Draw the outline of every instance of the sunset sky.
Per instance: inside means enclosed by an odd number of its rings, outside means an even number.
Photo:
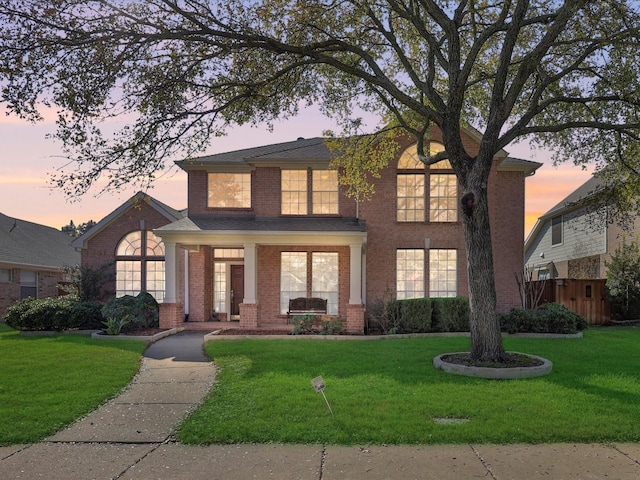
[[[98,189],[71,203],[61,191],[52,187],[48,180],[51,173],[65,164],[59,143],[44,137],[54,131],[53,122],[47,121],[34,125],[12,117],[2,116],[0,120],[0,143],[3,160],[0,164],[0,213],[16,218],[59,228],[73,220],[77,224],[92,220],[98,221],[120,205],[137,191],[135,187],[129,187],[115,194],[109,193],[98,195]],[[545,163],[534,176],[526,180],[525,237],[529,232],[537,218],[556,204],[589,178],[591,172],[582,170],[569,162],[555,168],[545,153],[533,152],[525,145],[516,145],[506,149],[511,156]],[[323,129],[338,129],[328,120],[310,110],[290,121],[277,124],[272,133],[263,128],[242,127],[233,129],[228,136],[215,140],[204,155],[263,145],[294,140],[299,137],[311,138],[322,135]],[[186,174],[173,166],[155,185],[148,193],[163,202],[177,209],[186,208]]]

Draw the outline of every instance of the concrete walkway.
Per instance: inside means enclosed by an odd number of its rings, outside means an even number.
[[[470,445],[446,446],[355,446],[351,447],[312,445],[236,445],[186,446],[175,443],[173,436],[176,427],[185,415],[201,401],[215,378],[215,369],[202,352],[203,333],[181,333],[158,341],[147,349],[140,372],[130,386],[118,397],[69,427],[40,443],[22,446],[0,447],[0,479],[123,479],[140,480],[175,479],[240,480],[273,478],[281,480],[416,479],[452,480],[467,479],[545,479],[584,480],[589,479],[628,480],[640,478],[640,444]]]

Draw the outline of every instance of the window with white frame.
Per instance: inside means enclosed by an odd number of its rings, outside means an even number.
[[[227,308],[226,306],[227,294],[226,296],[227,288],[227,263],[221,262],[214,262],[214,308],[215,312],[226,312]]]
[[[429,252],[429,297],[453,297],[457,295],[457,251],[454,249],[431,249]]]
[[[216,173],[208,173],[208,207],[213,208],[251,208],[251,173]]]
[[[313,214],[338,214],[338,172],[335,170],[313,170],[312,175],[312,210]]]
[[[327,299],[327,314],[338,315],[338,252],[312,252],[312,289],[311,296]]]
[[[425,264],[424,249],[398,249],[396,253],[396,299],[420,298],[424,297],[425,291],[425,275],[424,268]]]
[[[455,174],[438,174],[430,173],[429,178],[430,183],[429,202],[430,206],[429,211],[430,221],[435,222],[453,222],[457,221],[457,180]]]
[[[280,308],[281,314],[287,314],[290,299],[310,296],[323,298],[327,300],[327,314],[338,314],[339,294],[338,295],[339,281],[338,267],[339,257],[338,252],[281,252],[281,259]],[[311,290],[308,291],[307,277],[311,278]]]
[[[307,170],[281,170],[281,213],[284,215],[307,215]]]
[[[285,315],[288,310],[290,299],[307,296],[307,252],[281,252],[280,294],[280,313]]]
[[[159,303],[164,299],[165,284],[164,245],[159,237],[150,231],[138,230],[127,234],[119,243],[116,249],[116,296],[132,295],[134,296],[143,291],[150,293]]]

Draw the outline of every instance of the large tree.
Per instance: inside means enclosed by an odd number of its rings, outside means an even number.
[[[471,309],[472,356],[477,359],[499,361],[504,355],[497,318],[487,191],[487,181],[495,153],[515,140],[529,137],[573,159],[610,161],[636,141],[639,129],[638,68],[638,3],[633,1],[525,0],[486,1],[378,0],[41,0],[4,0],[0,6],[0,51],[3,98],[10,112],[35,121],[44,104],[58,112],[58,136],[68,150],[74,168],[56,179],[72,193],[83,193],[99,177],[105,175],[111,188],[133,179],[150,180],[169,157],[194,155],[234,124],[265,123],[295,115],[301,105],[314,104],[349,128],[358,124],[352,112],[376,114],[388,125],[398,125],[417,138],[419,151],[426,164],[448,158],[466,195],[462,218],[466,243]],[[432,124],[442,129],[445,152],[429,158],[424,139]],[[479,150],[474,156],[464,149],[460,128],[473,125],[482,135]],[[101,132],[101,122],[115,118],[125,123],[112,137]]]

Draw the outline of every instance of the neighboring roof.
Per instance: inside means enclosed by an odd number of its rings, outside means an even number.
[[[0,263],[21,267],[30,267],[38,269],[59,270],[65,266],[73,266],[80,263],[80,255],[72,246],[73,238],[67,234],[50,227],[10,217],[0,213]]]
[[[546,221],[551,218],[573,209],[579,207],[605,184],[599,177],[593,176],[592,177],[545,213],[539,217],[525,241],[525,252],[528,249],[532,241],[537,235]]]
[[[511,157],[507,157],[498,165],[498,170],[503,171],[523,171],[526,176],[530,176],[534,174],[536,170],[544,164],[528,160]]]
[[[87,231],[73,242],[73,247],[78,248],[86,248],[89,240],[120,217],[124,213],[142,202],[146,203],[157,211],[166,218],[170,222],[174,222],[186,216],[186,210],[179,211],[157,200],[144,192],[138,192],[133,196]]]
[[[154,230],[160,233],[178,232],[185,233],[221,231],[257,231],[264,232],[268,231],[277,232],[366,232],[366,225],[364,221],[353,218],[333,217],[290,217],[286,218],[280,217],[265,217],[243,216],[221,217],[210,215],[193,215]]]

